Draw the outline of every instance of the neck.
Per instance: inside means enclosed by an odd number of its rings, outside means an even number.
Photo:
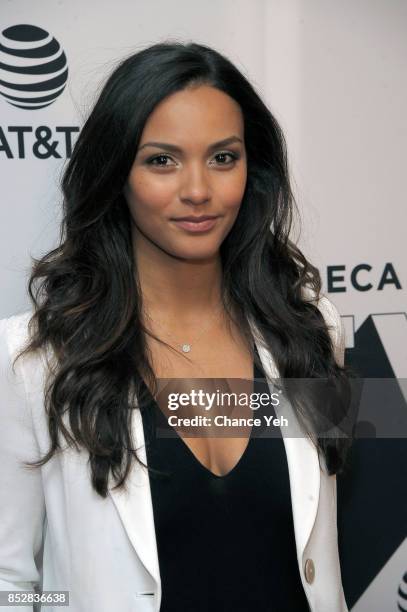
[[[212,258],[197,260],[185,260],[169,255],[137,233],[137,246],[134,250],[144,309],[152,316],[157,316],[162,320],[169,320],[179,324],[188,324],[188,321],[195,322],[221,306],[221,289],[222,267],[219,253]]]

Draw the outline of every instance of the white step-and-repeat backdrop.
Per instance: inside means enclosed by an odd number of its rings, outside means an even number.
[[[366,378],[407,378],[407,273],[405,175],[407,131],[407,4],[406,0],[209,0],[202,2],[191,0],[115,0],[41,0],[12,0],[0,2],[0,151],[1,193],[0,222],[1,291],[0,318],[26,310],[30,305],[26,289],[31,255],[38,257],[57,244],[61,210],[60,177],[85,117],[104,79],[122,57],[156,42],[171,39],[200,42],[214,47],[234,61],[255,85],[282,126],[286,136],[294,190],[302,218],[301,232],[297,231],[299,246],[323,274],[324,290],[340,310],[347,333],[346,359]],[[361,440],[355,449],[352,478],[338,479],[338,517],[344,589],[349,608],[354,612],[407,610],[407,441],[402,439]],[[50,53],[41,72],[28,68],[39,63],[32,50],[47,43]]]

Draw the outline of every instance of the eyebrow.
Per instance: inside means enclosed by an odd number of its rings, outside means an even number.
[[[160,142],[148,142],[139,147],[139,151],[148,146],[153,147],[166,149],[178,153],[182,153],[182,148],[176,145],[168,143]],[[235,142],[244,142],[241,138],[237,136],[232,136],[227,138],[209,145],[208,152],[217,149],[217,148],[226,146]]]

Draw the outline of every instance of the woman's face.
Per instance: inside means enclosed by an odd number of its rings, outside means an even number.
[[[185,259],[207,259],[217,254],[220,246],[232,227],[238,214],[246,184],[247,172],[243,117],[239,105],[225,93],[208,85],[201,85],[174,93],[166,98],[154,109],[145,125],[134,162],[123,191],[131,214],[136,250],[145,246],[157,248],[174,257]],[[183,225],[176,219],[187,216],[199,217],[204,215],[216,217],[209,228],[195,223]]]

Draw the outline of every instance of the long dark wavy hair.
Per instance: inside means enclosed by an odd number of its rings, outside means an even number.
[[[122,60],[107,79],[80,133],[62,178],[63,216],[59,246],[33,262],[28,288],[35,309],[29,323],[29,341],[17,357],[41,349],[50,349],[53,356],[44,393],[51,445],[47,454],[38,461],[26,464],[36,467],[43,465],[60,449],[60,433],[70,445],[89,451],[92,485],[99,496],[106,497],[109,487],[109,474],[115,479],[115,488],[123,487],[134,458],[142,463],[132,445],[131,421],[144,376],[153,392],[158,388],[144,334],[155,337],[144,327],[142,319],[142,298],[132,246],[130,213],[122,191],[134,160],[143,128],[151,112],[166,96],[192,85],[208,84],[224,92],[238,103],[243,113],[247,166],[247,183],[238,216],[220,249],[223,273],[222,298],[226,310],[232,318],[232,305],[243,334],[252,342],[248,318],[254,321],[275,361],[281,378],[328,378],[340,384],[348,379],[349,369],[336,363],[333,344],[325,321],[318,308],[303,296],[305,284],[319,297],[321,288],[320,274],[289,238],[296,205],[290,185],[285,141],[281,128],[252,85],[226,57],[206,45],[168,41],[148,47]],[[317,423],[321,415],[293,397],[298,419],[324,457],[329,474],[343,471],[351,442],[348,437],[317,437],[309,431],[309,422]],[[332,422],[341,422],[341,409],[336,405],[329,416]],[[68,412],[69,428],[62,417]]]

